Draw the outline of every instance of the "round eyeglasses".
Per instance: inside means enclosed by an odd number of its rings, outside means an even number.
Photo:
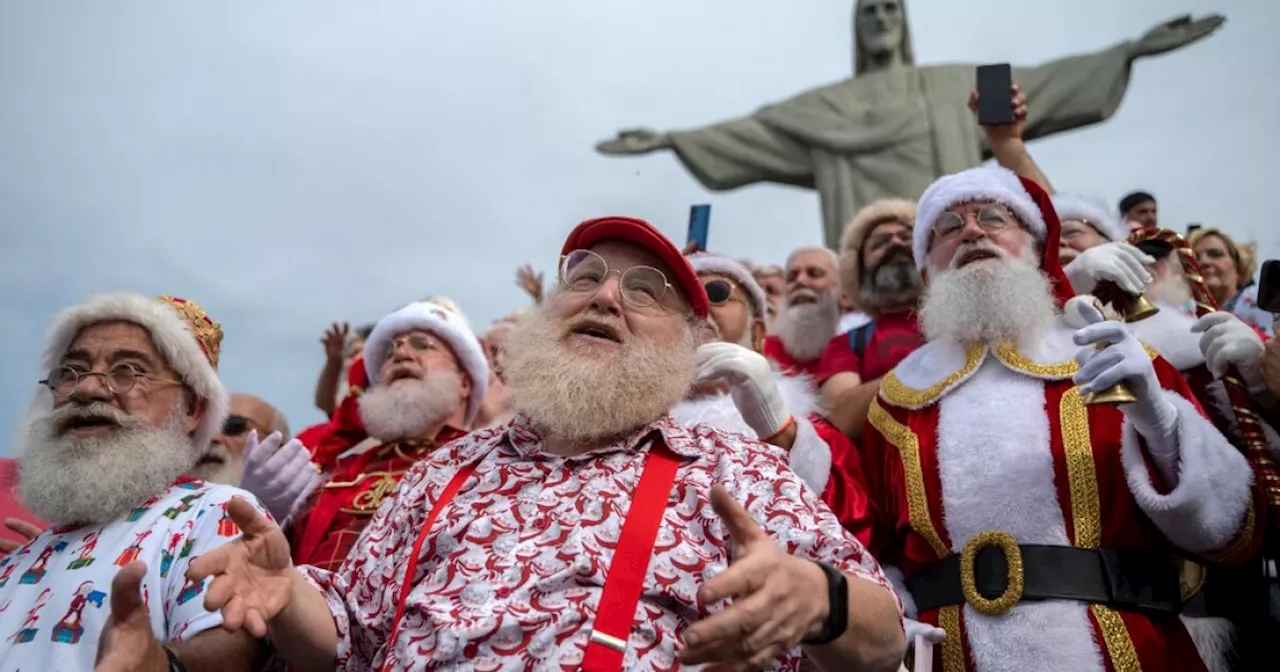
[[[621,293],[624,300],[635,307],[645,308],[657,305],[672,287],[662,271],[646,265],[636,265],[621,271],[609,268],[607,262],[599,255],[589,250],[579,249],[562,256],[559,272],[560,284],[572,292],[590,292],[602,285],[611,273],[619,273]]]
[[[973,216],[980,228],[988,234],[998,233],[1016,222],[1014,215],[1004,206],[997,204],[989,204],[984,206]],[[941,241],[948,241],[958,236],[963,229],[969,216],[948,210],[941,213],[935,221],[932,229],[936,238]]]
[[[58,398],[68,397],[74,393],[84,378],[94,376],[100,376],[108,390],[115,395],[124,395],[133,389],[139,379],[143,378],[159,382],[181,384],[181,381],[165,379],[149,375],[130,364],[117,364],[105,372],[87,371],[71,366],[64,366],[52,369],[45,379],[38,382],[49,388],[53,395]]]

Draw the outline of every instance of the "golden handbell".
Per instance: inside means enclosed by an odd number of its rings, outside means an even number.
[[[1144,294],[1130,295],[1126,294],[1126,304],[1121,310],[1124,316],[1124,322],[1137,322],[1143,320],[1152,316],[1159,312],[1158,308],[1146,298]]]
[[[1087,406],[1098,405],[1117,405],[1135,402],[1136,397],[1124,382],[1120,382],[1104,390],[1082,394],[1082,403]],[[1103,307],[1100,301],[1095,297],[1092,303],[1099,312],[1103,312]],[[1139,294],[1140,303],[1146,304],[1153,311],[1158,310]],[[1103,343],[1097,343],[1094,348],[1101,350],[1108,346]],[[1130,301],[1130,305],[1138,304],[1139,300]],[[1155,313],[1151,312],[1143,316],[1147,317]],[[1128,321],[1127,314],[1123,318]]]

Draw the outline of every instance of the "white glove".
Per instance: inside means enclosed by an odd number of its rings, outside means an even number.
[[[297,504],[313,491],[322,479],[310,461],[311,455],[308,449],[296,438],[280,446],[282,435],[275,431],[260,443],[255,429],[246,438],[244,454],[244,469],[240,487],[257,496],[264,506],[275,520],[284,521],[290,516]]]
[[[770,437],[782,430],[791,418],[768,362],[762,355],[734,343],[716,342],[698,346],[696,375],[699,381],[722,379],[730,384],[733,401],[748,426],[762,439]]]
[[[1091,293],[1099,282],[1109,281],[1115,283],[1121,290],[1134,295],[1142,294],[1147,286],[1154,278],[1148,267],[1157,261],[1129,243],[1117,242],[1096,246],[1081,253],[1063,269],[1074,291],[1078,294]]]
[[[942,642],[947,632],[941,628],[919,622],[913,619],[904,617],[904,628],[909,649],[913,647],[916,641],[917,637],[921,637],[930,644],[936,645]]]
[[[1235,366],[1251,393],[1258,394],[1268,389],[1260,367],[1260,360],[1264,347],[1263,342],[1255,330],[1231,313],[1218,311],[1206,315],[1198,319],[1190,331],[1203,334],[1199,344],[1209,370],[1216,379],[1225,375],[1228,368]]]
[[[1094,305],[1079,305],[1079,311],[1089,324],[1075,332],[1073,339],[1075,344],[1083,346],[1099,343],[1110,344],[1101,349],[1087,348],[1079,352],[1076,357],[1081,369],[1073,378],[1081,393],[1101,391],[1124,381],[1136,398],[1135,402],[1122,406],[1121,410],[1147,442],[1148,453],[1165,479],[1172,484],[1177,480],[1178,449],[1175,434],[1178,410],[1165,396],[1150,357],[1140,341],[1119,322],[1107,321]]]

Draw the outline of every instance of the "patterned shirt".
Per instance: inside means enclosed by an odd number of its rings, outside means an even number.
[[[695,596],[700,586],[727,568],[730,535],[709,504],[710,485],[721,482],[771,537],[793,555],[825,561],[847,573],[888,586],[876,562],[786,465],[784,453],[771,446],[704,426],[684,427],[665,417],[623,441],[584,455],[566,458],[549,453],[530,423],[518,415],[509,425],[473,432],[418,463],[402,480],[395,500],[383,505],[337,573],[303,566],[299,571],[325,595],[339,632],[338,667],[345,670],[380,669],[389,655],[389,669],[524,670],[576,669],[582,659],[616,544],[648,451],[657,440],[665,443],[680,461],[645,579],[623,665],[625,670],[663,670],[677,667],[676,654],[684,629],[726,605],[700,603]],[[478,465],[454,498],[438,515],[414,572],[414,583],[395,642],[387,643],[412,545],[437,498],[461,466]],[[801,656],[798,647],[776,661],[780,669],[795,669]]]
[[[103,525],[52,528],[0,561],[0,671],[39,670],[64,671],[93,669],[100,634],[109,616],[111,581],[120,568],[134,561],[144,561],[149,569],[143,581],[143,597],[150,613],[153,632],[162,641],[181,641],[222,623],[221,615],[203,609],[204,582],[195,585],[184,577],[190,562],[196,557],[239,536],[239,530],[226,513],[226,504],[237,495],[257,504],[252,495],[235,487],[187,480],[151,498],[121,518]]]

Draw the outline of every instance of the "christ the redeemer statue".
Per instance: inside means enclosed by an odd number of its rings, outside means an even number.
[[[936,177],[977,165],[985,157],[983,136],[966,104],[976,76],[974,65],[915,66],[903,0],[858,0],[854,12],[855,76],[765,107],[748,116],[697,129],[662,133],[643,128],[621,131],[616,138],[598,143],[596,150],[606,155],[635,155],[670,149],[705,188],[722,191],[764,181],[815,189],[820,196],[826,245],[836,249],[843,228],[860,206],[882,197],[917,198]],[[1213,15],[1194,21],[1188,16],[1160,24],[1135,41],[1128,41],[1095,53],[1067,57],[1035,67],[1014,68],[1014,79],[1027,97],[1030,114],[1023,137],[1034,139],[1104,121],[1115,112],[1125,93],[1133,60],[1174,50],[1206,37],[1223,23],[1223,16]]]

